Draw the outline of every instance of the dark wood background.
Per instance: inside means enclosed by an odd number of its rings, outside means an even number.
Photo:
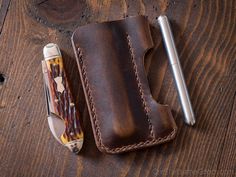
[[[72,0],[0,0],[0,74],[0,125],[0,177],[41,177],[70,177],[75,176],[98,177],[107,176],[131,177],[142,176],[236,176],[236,58],[236,0],[230,0],[92,0],[77,1]],[[150,22],[153,38],[155,42],[154,53],[146,58],[145,63],[148,78],[153,97],[159,102],[171,106],[173,115],[179,128],[177,137],[170,143],[147,149],[120,155],[108,155],[100,153],[96,148],[75,61],[70,40],[71,33],[77,27],[89,23],[120,19],[138,14],[147,15]],[[73,87],[73,93],[77,100],[77,106],[84,121],[86,139],[81,155],[76,156],[57,143],[50,132],[47,123],[41,67],[42,53],[43,46],[50,42],[58,43],[62,50],[65,62],[65,67],[69,74],[69,78]],[[196,124],[193,128],[185,125],[182,120],[183,114],[181,110],[171,72],[163,46],[158,25],[156,19],[161,14],[167,14],[171,22],[178,51],[197,120]]]

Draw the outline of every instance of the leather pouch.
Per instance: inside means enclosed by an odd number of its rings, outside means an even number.
[[[174,138],[176,134],[177,128],[169,107],[165,105],[158,104],[152,97],[146,76],[144,65],[144,60],[145,54],[153,45],[148,22],[144,16],[128,17],[123,20],[91,24],[77,28],[73,34],[72,38],[72,42],[82,82],[94,135],[97,147],[100,151],[110,153],[118,153],[155,145],[166,142]]]

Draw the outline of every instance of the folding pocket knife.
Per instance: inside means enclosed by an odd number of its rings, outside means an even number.
[[[47,105],[48,121],[50,129],[53,135],[56,139],[59,142],[70,149],[74,153],[78,154],[81,149],[83,144],[84,136],[79,115],[76,109],[75,105],[68,82],[64,68],[63,63],[62,56],[59,48],[57,44],[50,43],[45,46],[43,50],[44,60],[42,60],[42,65],[44,80],[44,87]]]

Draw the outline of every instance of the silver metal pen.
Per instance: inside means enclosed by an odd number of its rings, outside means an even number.
[[[185,122],[190,125],[194,125],[195,123],[195,118],[193,110],[191,104],[189,96],[185,82],[178,56],[173,37],[170,26],[168,20],[168,18],[164,15],[160,16],[159,16],[158,20],[161,30],[164,41],[170,64],[171,65],[175,81],[176,86],[178,91],[179,97],[181,103],[185,118]]]

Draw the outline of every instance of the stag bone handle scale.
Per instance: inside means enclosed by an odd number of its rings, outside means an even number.
[[[42,64],[44,80],[45,92],[47,105],[48,117],[48,121],[50,129],[52,133],[56,139],[58,141],[62,144],[67,147],[73,152],[78,154],[82,147],[83,143],[84,136],[80,121],[80,118],[75,106],[64,68],[63,63],[62,56],[59,48],[57,44],[50,43],[45,46],[43,50],[44,60],[42,60]]]
[[[182,107],[185,117],[185,123],[189,125],[194,125],[195,123],[195,116],[192,107],[188,92],[185,81],[182,71],[177,51],[175,45],[173,35],[170,26],[167,16],[163,15],[159,16],[158,20],[162,34],[166,50],[168,54],[169,61],[172,69],[179,97]]]

